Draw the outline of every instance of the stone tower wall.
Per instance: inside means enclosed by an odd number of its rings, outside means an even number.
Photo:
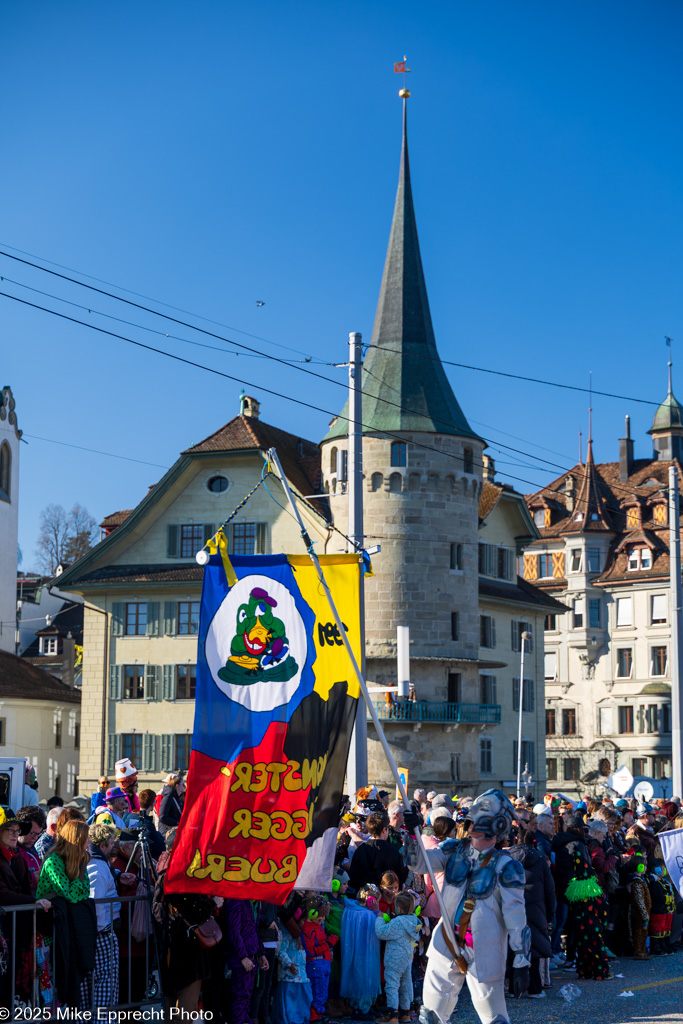
[[[374,559],[375,576],[366,579],[366,650],[368,658],[394,656],[397,625],[410,625],[411,658],[448,657],[477,658],[479,642],[478,596],[478,502],[482,486],[482,442],[443,435],[407,434],[407,455],[405,467],[391,467],[391,438],[367,436],[363,439],[364,529],[367,547],[380,543],[382,550]],[[348,518],[348,497],[341,493],[331,466],[332,449],[346,450],[348,442],[345,438],[323,444],[323,477],[335,522],[345,531]],[[451,543],[462,543],[462,571],[450,569]],[[472,472],[464,472],[464,448],[472,449]],[[451,615],[455,611],[458,616],[458,640],[451,639]],[[410,443],[414,440],[439,450],[435,452]]]

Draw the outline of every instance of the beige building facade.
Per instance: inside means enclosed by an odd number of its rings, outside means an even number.
[[[193,724],[199,611],[203,570],[194,557],[262,476],[268,447],[276,447],[291,487],[302,497],[318,492],[318,446],[260,421],[257,401],[247,397],[242,413],[208,438],[182,453],[177,462],[134,510],[114,514],[103,521],[105,539],[61,577],[59,586],[84,597],[83,722],[80,779],[81,790],[86,792],[103,772],[111,774],[115,760],[127,755],[139,769],[141,786],[158,784],[167,772],[188,767]],[[260,487],[228,525],[230,550],[232,554],[255,554],[276,551],[302,553],[302,543],[295,521]],[[306,510],[304,515],[310,533],[323,551],[329,534],[321,518]],[[267,486],[279,502],[285,503],[282,487],[271,477]]]
[[[67,801],[79,793],[78,778],[81,735],[81,689],[67,685],[40,668],[13,654],[0,651],[0,757],[23,757],[35,767],[39,786],[38,795],[41,800],[57,794]]]

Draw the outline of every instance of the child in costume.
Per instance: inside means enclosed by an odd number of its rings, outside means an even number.
[[[347,1000],[358,1013],[367,1014],[381,990],[380,963],[380,942],[375,933],[375,922],[380,894],[377,886],[369,884],[360,889],[356,901],[345,897],[345,909],[342,919],[342,964],[340,992],[342,998]]]
[[[411,893],[403,892],[395,896],[394,905],[395,917],[388,920],[388,913],[375,919],[375,935],[386,942],[384,954],[384,975],[387,1005],[386,1015],[377,1019],[377,1024],[396,1024],[411,1021],[410,1010],[413,999],[412,965],[414,950],[418,939],[421,923],[414,913],[414,901]]]
[[[569,948],[574,952],[578,977],[584,979],[607,980],[614,977],[609,964],[609,960],[603,941],[607,902],[603,891],[598,882],[584,843],[570,843],[574,867],[574,874],[565,891],[565,898],[570,908],[570,920],[568,926]]]
[[[380,882],[380,888],[379,909],[382,914],[386,913],[393,917],[394,911],[394,900],[400,891],[401,887],[398,877],[395,872],[389,870],[382,875]]]
[[[349,876],[343,869],[337,867],[332,883],[332,889],[329,899],[330,909],[325,922],[325,928],[328,935],[334,936],[339,940],[333,950],[327,1008],[328,1015],[336,1017],[350,1016],[352,1012],[350,1005],[340,997],[341,967],[341,940],[343,915],[345,911],[345,896],[348,888]]]
[[[268,963],[258,931],[259,906],[257,901],[237,899],[227,899],[224,904],[224,919],[226,923],[226,961],[231,973],[231,982],[230,986],[231,1004],[227,1016],[231,1024],[252,1024],[250,1005],[257,974],[257,968],[268,970]]]
[[[306,968],[312,990],[311,1021],[316,1021],[325,1015],[328,992],[333,947],[338,940],[336,936],[327,935],[324,926],[324,922],[330,909],[328,901],[323,896],[312,896],[307,899],[304,905],[305,918],[301,936],[306,955]]]
[[[273,1024],[308,1024],[313,996],[310,983],[306,972],[306,952],[301,942],[299,926],[302,918],[302,909],[298,906],[286,919],[281,913],[281,919],[284,926],[277,954],[278,974],[278,982],[272,1004],[272,1016]]]
[[[629,851],[630,856],[628,886],[630,892],[628,920],[633,949],[633,958],[637,960],[646,960],[650,958],[646,950],[646,943],[650,921],[651,905],[651,899],[646,877],[646,859],[640,847],[634,844]]]
[[[669,941],[675,908],[675,894],[673,885],[667,874],[664,861],[660,859],[654,859],[651,870],[647,873],[647,880],[651,901],[651,909],[649,926],[650,946],[650,954],[655,956],[664,955],[669,955],[672,951],[669,946]]]

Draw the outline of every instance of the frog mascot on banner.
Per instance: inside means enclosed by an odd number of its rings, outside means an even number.
[[[435,872],[444,872],[443,900],[457,937],[454,948],[440,920],[435,928],[428,951],[428,965],[423,988],[423,1003],[419,1017],[420,1024],[446,1024],[455,1008],[462,985],[467,981],[473,1005],[482,1024],[508,1024],[504,987],[508,940],[514,956],[511,991],[518,998],[528,989],[531,935],[526,919],[523,866],[502,849],[496,849],[496,843],[509,833],[514,815],[512,804],[500,790],[490,789],[476,798],[467,815],[468,837],[462,840],[449,839],[426,854]],[[415,872],[426,873],[427,865],[417,840],[412,836],[406,840],[406,861]],[[420,823],[417,814],[405,812],[405,824],[411,831]]]

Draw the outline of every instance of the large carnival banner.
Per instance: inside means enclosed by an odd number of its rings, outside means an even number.
[[[237,581],[229,586],[220,556],[212,556],[205,569],[198,641],[195,722],[184,809],[165,882],[165,892],[194,892],[283,903],[292,888],[326,889],[331,885],[341,792],[359,694],[359,685],[313,564],[307,556],[275,555],[231,558]],[[360,664],[359,559],[357,555],[320,556],[322,568],[356,658]]]

